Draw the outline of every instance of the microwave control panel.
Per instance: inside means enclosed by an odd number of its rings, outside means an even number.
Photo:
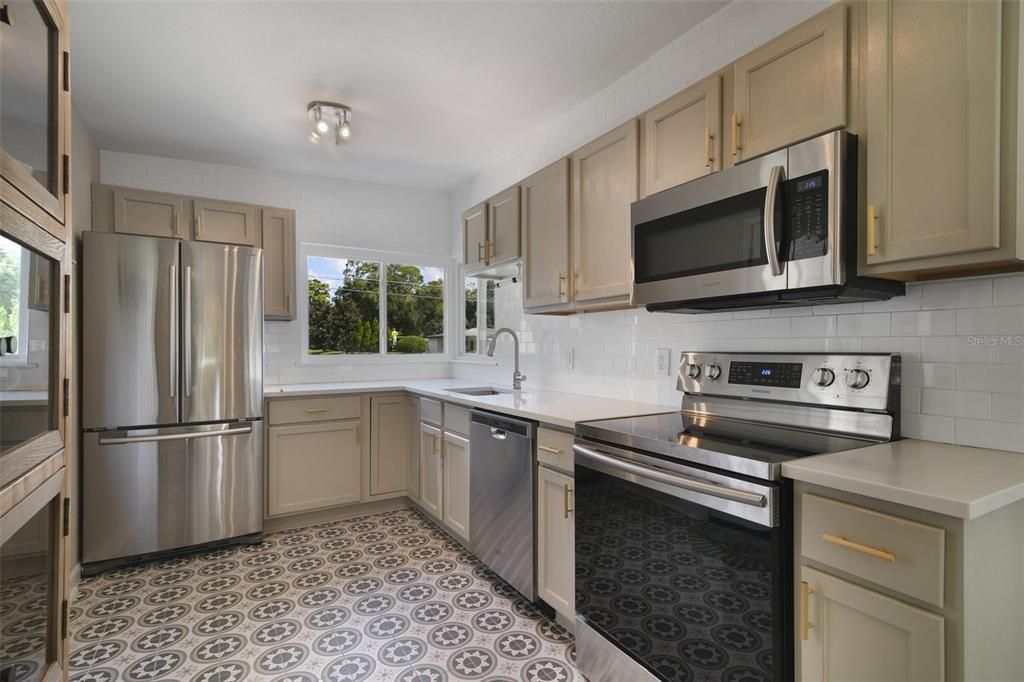
[[[825,256],[828,252],[828,186],[829,174],[826,169],[786,181],[789,219],[789,260],[796,260]]]

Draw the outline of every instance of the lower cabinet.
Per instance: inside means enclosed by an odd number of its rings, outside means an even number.
[[[900,682],[908,680],[936,681],[944,679],[944,618],[940,616],[803,565],[801,569],[801,661],[803,681],[843,680],[870,680],[874,682]]]
[[[538,595],[569,623],[575,617],[574,593],[574,525],[573,496],[574,478],[544,466],[537,466],[537,579]]]
[[[406,492],[410,440],[405,425],[409,424],[410,411],[409,400],[403,395],[371,397],[371,433],[369,491],[370,497],[403,494]]]
[[[441,519],[443,498],[443,469],[441,455],[441,441],[442,431],[438,427],[425,423],[420,423],[419,469],[419,501],[424,510],[436,517]]]
[[[272,516],[313,510],[361,501],[361,437],[362,419],[274,426],[268,428],[268,515]]]
[[[441,455],[443,475],[442,522],[467,542],[470,537],[470,451],[468,438],[456,433],[445,430],[443,437]]]

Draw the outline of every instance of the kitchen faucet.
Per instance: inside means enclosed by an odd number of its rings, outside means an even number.
[[[503,333],[507,333],[513,338],[514,344],[514,361],[513,390],[518,391],[522,390],[522,382],[528,377],[520,372],[520,364],[519,339],[516,333],[510,328],[505,327],[496,330],[490,338],[487,350],[487,356],[493,357],[498,336]]]

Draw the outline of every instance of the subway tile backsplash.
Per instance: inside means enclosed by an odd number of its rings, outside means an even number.
[[[569,391],[678,407],[682,396],[675,389],[673,376],[655,374],[655,355],[658,348],[671,348],[674,363],[682,351],[771,351],[900,352],[903,358],[902,433],[907,437],[1024,452],[1024,275],[999,276],[908,285],[907,295],[884,302],[811,307],[794,310],[765,310],[685,315],[635,310],[584,314],[567,317],[527,315],[522,312],[520,286],[506,282],[496,292],[497,325],[516,328],[523,340],[522,361],[528,388]],[[457,362],[452,366],[455,377],[507,384],[511,374],[511,343],[499,342],[499,366]]]

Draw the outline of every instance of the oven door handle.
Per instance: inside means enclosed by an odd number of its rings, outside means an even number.
[[[779,187],[784,171],[783,166],[776,165],[772,167],[766,191],[763,223],[764,241],[768,263],[774,276],[781,276],[783,272],[783,265],[780,261],[778,250],[775,240],[775,208]]]
[[[667,485],[759,508],[767,507],[767,499],[764,495],[735,489],[694,478],[661,471],[645,465],[633,463],[574,443],[573,448],[574,453],[592,461],[633,475]]]

